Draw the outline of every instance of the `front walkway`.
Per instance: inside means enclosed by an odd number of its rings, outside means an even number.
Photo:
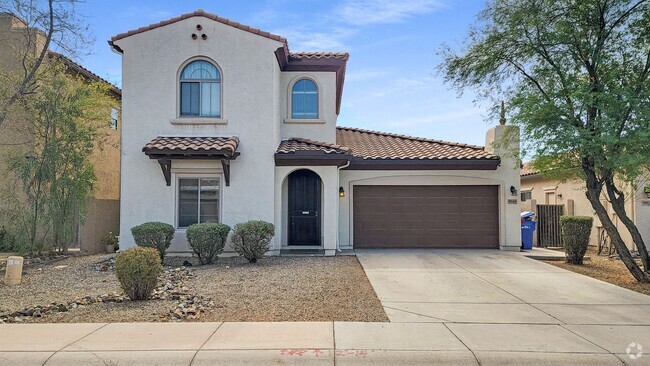
[[[523,257],[519,254],[495,251],[413,250],[382,250],[378,251],[359,251],[358,256],[390,318],[392,323],[315,322],[311,323],[127,323],[105,324],[20,324],[0,325],[0,365],[102,365],[106,364],[175,365],[256,365],[279,364],[318,365],[409,365],[451,364],[468,365],[534,365],[538,364],[599,365],[648,364],[649,355],[632,360],[627,353],[637,356],[636,343],[650,350],[650,298],[630,291]]]

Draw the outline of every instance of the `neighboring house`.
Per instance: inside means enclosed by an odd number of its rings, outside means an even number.
[[[538,212],[538,205],[561,205],[563,214],[568,215],[589,216],[595,218],[591,234],[590,245],[598,246],[599,241],[604,234],[604,230],[586,195],[585,182],[576,180],[558,180],[545,177],[541,172],[531,167],[529,163],[525,163],[521,171],[521,210]],[[645,183],[640,180],[637,189],[627,188],[625,209],[629,216],[636,224],[646,242],[650,242],[650,200],[643,191]],[[636,250],[629,231],[619,219],[606,198],[604,193],[601,201],[618,229],[627,246],[632,250]]]
[[[275,223],[276,233],[269,255],[292,249],[317,249],[331,256],[339,249],[386,247],[395,248],[498,248],[518,251],[521,244],[519,216],[519,163],[492,148],[510,126],[496,126],[488,131],[484,147],[336,126],[340,108],[348,53],[290,52],[286,39],[200,10],[115,36],[108,43],[122,55],[123,77],[121,248],[135,246],[130,228],[146,221],[163,221],[178,229],[168,253],[185,254],[189,251],[184,229],[196,222],[221,222],[231,225],[254,219]],[[510,146],[518,150],[518,141]]]
[[[106,111],[106,128],[101,132],[107,139],[101,146],[97,146],[92,157],[97,181],[88,203],[89,209],[84,225],[78,225],[76,242],[72,246],[79,246],[82,251],[91,254],[105,251],[105,246],[101,245],[101,238],[108,231],[119,232],[119,210],[120,188],[119,182],[120,158],[121,90],[92,72],[65,56],[49,50],[44,64],[54,60],[62,63],[70,75],[81,76],[90,82],[102,82],[108,84],[110,93],[115,101],[114,107]],[[21,57],[27,46],[34,57],[40,53],[44,43],[44,34],[35,31],[28,40],[25,23],[20,19],[10,14],[0,12],[0,70],[7,74],[22,72]],[[28,124],[25,120],[26,116],[18,116],[7,121],[1,128],[0,141],[0,168],[3,173],[0,177],[0,188],[10,183],[5,172],[7,168],[6,159],[7,153],[18,144],[29,144],[31,140]]]

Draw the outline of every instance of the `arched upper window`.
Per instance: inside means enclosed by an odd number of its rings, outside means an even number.
[[[180,116],[221,117],[221,75],[216,66],[207,61],[202,60],[198,60],[190,63],[183,68],[180,77]]]
[[[296,119],[315,119],[319,118],[319,103],[318,88],[315,82],[309,79],[300,79],[292,86],[291,118]]]

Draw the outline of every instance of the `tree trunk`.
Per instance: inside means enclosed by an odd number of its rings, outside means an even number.
[[[632,257],[627,247],[623,241],[616,227],[609,216],[605,208],[600,201],[600,197],[602,192],[602,184],[597,178],[595,172],[588,167],[582,167],[586,175],[587,197],[592,205],[604,228],[609,236],[612,243],[615,247],[621,259],[631,273],[637,281],[646,283],[650,282],[650,277],[647,273],[643,272]]]
[[[628,216],[624,206],[625,200],[625,195],[618,190],[612,180],[605,181],[606,190],[613,208],[619,218],[631,234],[633,241],[637,248],[643,264],[645,273],[650,271],[650,266],[647,248],[641,235],[633,221]]]

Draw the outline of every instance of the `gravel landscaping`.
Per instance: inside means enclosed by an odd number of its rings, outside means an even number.
[[[199,294],[211,296],[215,303],[215,310],[204,315],[206,320],[213,321],[354,321],[370,322],[389,321],[382,306],[356,257],[344,256],[340,257],[286,257],[266,258],[253,265],[238,257],[220,259],[216,266],[195,267]]]
[[[620,260],[603,256],[598,256],[596,252],[588,250],[587,254],[591,260],[585,260],[584,265],[574,265],[566,263],[562,261],[555,261],[545,260],[546,263],[568,270],[578,273],[628,289],[644,294],[650,295],[650,284],[637,282],[626,267],[624,263]]]
[[[112,268],[105,261],[101,266],[102,255],[65,258],[55,263],[25,268],[22,284],[15,286],[0,285],[0,316],[21,311],[32,313],[35,306],[43,316],[20,316],[17,322],[108,322],[195,321],[389,321],[381,305],[356,257],[265,257],[256,264],[250,264],[240,257],[220,258],[215,265],[190,267],[186,270],[175,269],[188,258],[173,258],[166,262],[168,266],[153,300],[134,302],[124,298]],[[70,309],[65,311],[49,310],[57,308],[51,303]]]

